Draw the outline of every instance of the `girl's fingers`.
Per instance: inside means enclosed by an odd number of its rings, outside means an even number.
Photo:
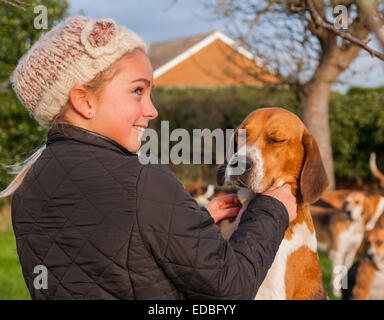
[[[239,213],[241,209],[239,208],[231,208],[227,209],[223,209],[219,211],[221,212],[217,215],[216,223],[221,220],[228,218],[236,217]]]
[[[236,194],[229,194],[221,197],[220,199],[222,202],[223,207],[227,208],[229,207],[238,206],[239,202]]]

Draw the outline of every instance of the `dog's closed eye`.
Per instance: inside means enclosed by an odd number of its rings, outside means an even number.
[[[270,137],[266,139],[267,142],[272,144],[273,143],[280,143],[285,142],[288,140],[286,139],[280,139],[272,137]]]

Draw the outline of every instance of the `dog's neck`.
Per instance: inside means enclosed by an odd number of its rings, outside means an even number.
[[[301,224],[305,223],[310,232],[313,233],[314,231],[314,227],[308,203],[304,203],[299,201],[297,201],[297,215],[295,219],[289,223],[289,227],[286,231],[285,236],[286,239],[290,239],[292,237],[293,233],[293,229],[296,224]]]
[[[287,182],[291,187],[291,191],[293,195],[296,199],[297,209],[297,215],[295,219],[296,220],[291,221],[287,230],[284,237],[288,239],[292,237],[293,233],[293,228],[296,224],[300,224],[305,223],[312,234],[315,231],[314,228],[312,217],[310,211],[310,205],[302,200],[302,196],[301,196],[297,181],[293,181],[291,182]]]
[[[314,227],[311,215],[310,213],[309,204],[301,202],[300,196],[296,196],[297,192],[297,187],[292,186],[292,194],[296,197],[297,205],[297,215],[295,220],[290,222],[285,234],[285,238],[291,238],[293,234],[293,227],[298,224],[306,223],[308,228],[311,232],[314,232]],[[249,189],[241,188],[238,192],[238,196],[239,200],[243,205],[247,205],[249,202],[255,195],[253,191]]]

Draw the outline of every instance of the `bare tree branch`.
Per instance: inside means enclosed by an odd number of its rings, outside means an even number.
[[[381,46],[382,50],[384,50],[384,36],[381,30],[383,26],[382,20],[381,19],[375,7],[375,5],[374,1],[370,0],[360,0],[360,5],[363,11],[366,16],[366,23],[367,23],[369,27],[375,35]]]
[[[349,34],[338,29],[334,26],[324,21],[318,13],[315,8],[313,4],[312,0],[305,0],[307,8],[310,14],[313,21],[317,26],[329,31],[354,44],[362,48],[371,54],[372,57],[376,57],[384,61],[384,54],[377,51],[367,46],[370,41],[369,39],[365,40],[361,40]]]
[[[32,4],[26,3],[22,1],[18,0],[9,1],[5,0],[0,0],[2,2],[8,5],[10,5],[14,7],[18,8],[24,11],[26,11],[26,8],[23,7],[23,5],[30,6],[32,6]]]

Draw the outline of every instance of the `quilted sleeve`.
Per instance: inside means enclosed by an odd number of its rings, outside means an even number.
[[[278,200],[265,196],[257,196],[250,204],[248,208],[244,213],[238,228],[228,242],[223,238],[219,229],[207,211],[201,210],[193,198],[188,194],[168,167],[163,165],[149,165],[142,168],[137,187],[137,220],[144,243],[166,275],[184,295],[188,299],[250,299],[254,298],[271,265],[288,225],[288,215],[285,208]]]

